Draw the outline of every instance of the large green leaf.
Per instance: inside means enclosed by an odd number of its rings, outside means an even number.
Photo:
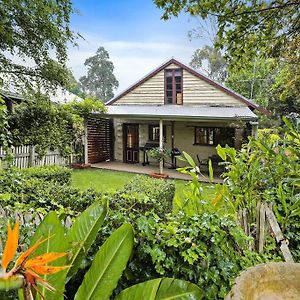
[[[75,300],[104,300],[109,299],[112,292],[117,285],[118,281],[121,276],[129,258],[133,247],[133,231],[131,225],[127,224],[124,224],[113,233],[100,248],[94,259],[91,267],[85,275],[84,279],[75,296]]]
[[[141,300],[139,299],[148,300],[169,300],[173,299],[182,300],[197,300],[202,299],[202,293],[199,287],[189,282],[181,280],[170,278],[160,278],[141,283],[128,288],[124,290],[117,296],[116,300]]]
[[[107,211],[106,204],[99,203],[95,203],[85,210],[76,220],[71,228],[67,234],[67,241],[69,246],[70,256],[68,263],[71,266],[67,274],[68,279],[72,277],[76,272],[80,266],[83,258],[88,251],[95,239],[101,226],[102,226]]]
[[[45,253],[54,252],[66,252],[68,247],[67,243],[64,236],[65,230],[55,212],[50,212],[44,219],[41,224],[37,227],[36,231],[31,241],[31,246],[39,240],[49,237],[49,239],[40,245],[37,249],[32,256],[34,257]],[[38,288],[46,300],[59,300],[64,298],[63,295],[67,270],[64,270],[57,273],[43,276],[44,279],[52,286],[57,290],[54,293],[48,290],[43,287]],[[63,257],[50,264],[60,266],[66,265],[66,259],[67,258]]]

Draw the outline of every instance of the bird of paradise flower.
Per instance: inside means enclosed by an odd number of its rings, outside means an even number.
[[[24,300],[32,300],[36,297],[34,295],[37,293],[44,299],[43,295],[39,291],[37,287],[38,284],[51,291],[55,291],[55,288],[42,278],[39,276],[53,274],[70,267],[68,266],[52,266],[47,264],[67,255],[67,252],[52,252],[43,254],[35,257],[28,258],[33,255],[37,248],[51,237],[38,240],[34,245],[29,248],[18,257],[13,267],[7,272],[7,268],[12,261],[16,254],[18,246],[19,234],[19,224],[17,221],[12,229],[8,222],[7,240],[3,252],[1,266],[2,264],[2,273],[0,273],[0,289],[6,289],[23,288]]]

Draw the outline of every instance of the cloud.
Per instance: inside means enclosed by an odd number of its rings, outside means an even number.
[[[102,46],[110,53],[110,58],[113,62],[115,67],[114,73],[118,80],[120,85],[116,93],[122,91],[168,59],[174,57],[185,63],[189,63],[191,57],[196,48],[190,44],[186,43],[179,44],[174,42],[143,42],[135,41],[113,40],[102,40],[92,35],[85,35],[86,39],[85,41],[81,41],[78,48],[73,48],[69,50],[69,61],[68,65],[72,70],[77,79],[86,73],[86,69],[84,66],[85,59],[95,54],[98,47]]]

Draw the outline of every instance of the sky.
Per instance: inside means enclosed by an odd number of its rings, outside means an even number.
[[[78,39],[78,47],[73,48],[69,48],[69,58],[68,65],[72,70],[76,79],[86,74],[86,70],[84,64],[85,59],[95,54],[97,49],[102,46],[109,52],[110,58],[115,67],[114,73],[119,83],[119,87],[115,94],[120,92],[172,57],[188,64],[194,51],[210,41],[206,39],[189,39],[188,32],[200,24],[199,20],[186,14],[182,14],[177,18],[173,18],[167,21],[161,21],[162,11],[155,6],[151,0],[73,0],[74,7],[78,12],[72,16],[71,23],[71,27],[75,32],[79,32],[85,39]]]

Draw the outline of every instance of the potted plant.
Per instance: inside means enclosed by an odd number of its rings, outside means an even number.
[[[156,178],[168,178],[169,176],[168,174],[164,174],[163,171],[163,164],[162,162],[166,159],[171,157],[171,152],[169,149],[163,148],[162,149],[158,147],[156,148],[154,148],[148,151],[149,156],[153,158],[158,162],[159,166],[159,173],[154,172],[149,174],[151,175],[149,176]]]

